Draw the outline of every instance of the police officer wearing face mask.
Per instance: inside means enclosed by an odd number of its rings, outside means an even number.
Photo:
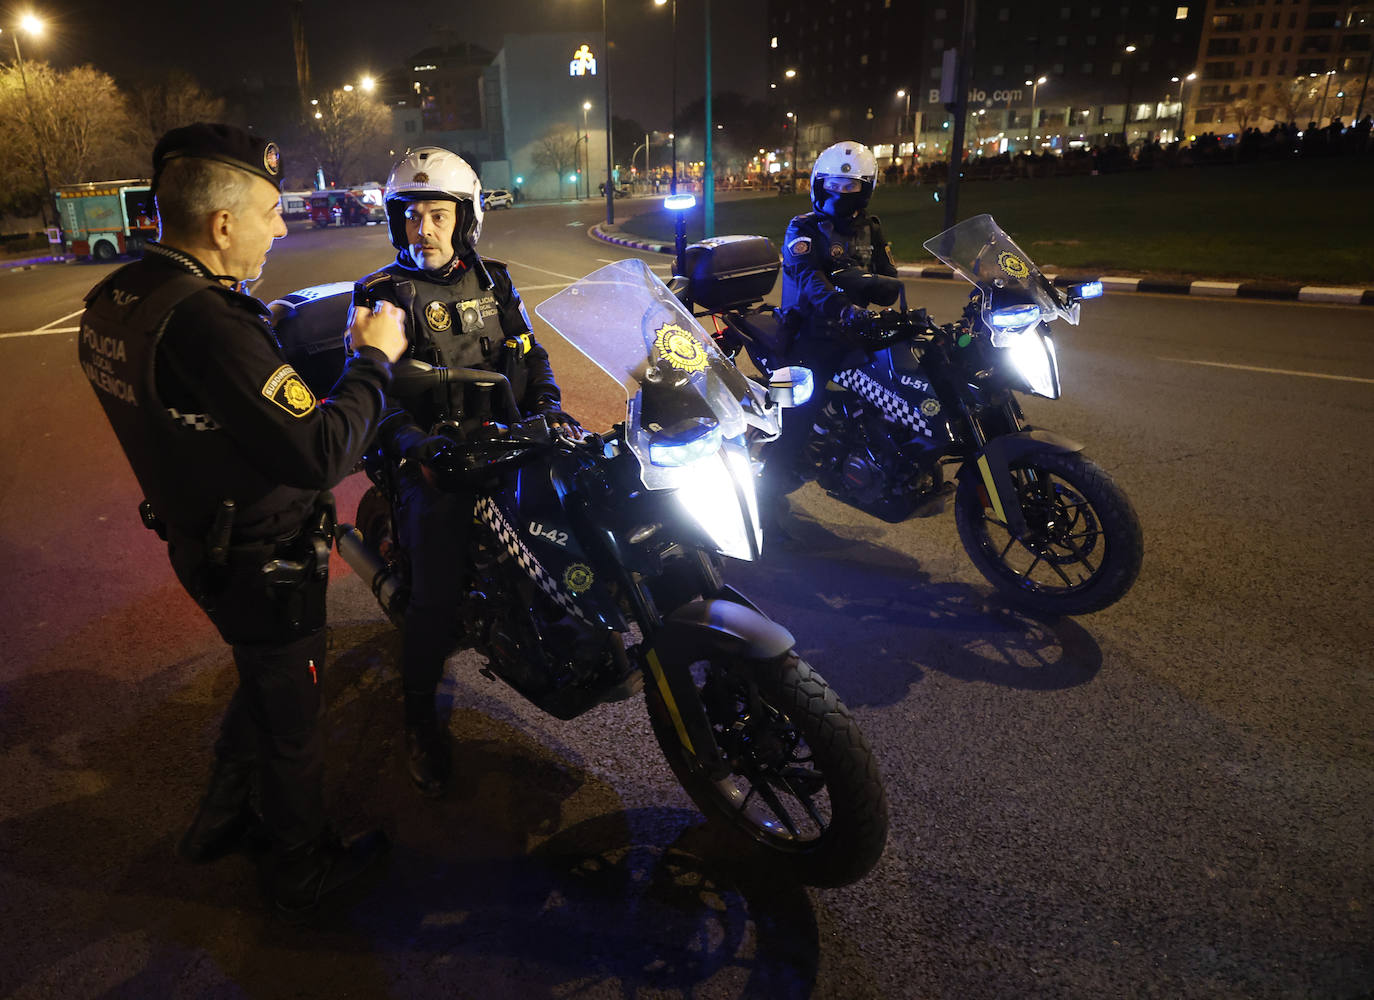
[[[147,498],[140,509],[145,524],[166,540],[174,572],[231,646],[239,682],[222,722],[209,789],[178,850],[188,861],[208,861],[252,841],[270,846],[265,880],[271,900],[285,910],[305,910],[362,872],[386,845],[379,832],[344,843],[326,826],[322,799],[319,683],[326,655],[325,600],[332,513],[331,488],[354,468],[381,414],[391,366],[406,348],[398,309],[359,310],[348,333],[356,350],[327,399],[317,399],[280,353],[261,301],[242,292],[244,283],[258,277],[273,241],[287,233],[279,208],[281,160],[277,145],[230,126],[204,123],[171,130],[156,144],[152,167],[160,240],[148,244],[142,258],[115,271],[88,294],[77,346],[82,365]]]
[[[871,150],[862,143],[844,140],[825,149],[814,162],[810,186],[813,211],[793,218],[786,231],[783,248],[783,277],[780,312],[795,334],[789,361],[811,368],[816,391],[809,403],[788,413],[781,438],[770,449],[763,483],[764,501],[770,513],[779,514],[785,495],[801,485],[799,459],[810,433],[815,410],[824,404],[824,388],[846,353],[863,346],[869,313],[834,283],[832,274],[852,267],[868,273],[896,277],[897,273],[878,219],[866,212],[877,181],[877,162]]]
[[[436,146],[412,149],[395,164],[387,183],[384,200],[397,261],[357,282],[354,301],[396,302],[406,313],[413,357],[437,366],[487,369],[506,374],[523,415],[544,414],[552,427],[574,438],[582,436],[577,421],[560,409],[561,396],[545,349],[532,338],[530,321],[504,263],[481,257],[476,250],[483,218],[480,180],[462,157]],[[409,410],[392,400],[379,428],[378,441],[400,481],[399,540],[410,556],[411,592],[405,614],[402,667],[407,766],[419,792],[431,798],[442,794],[452,769],[447,729],[439,720],[434,699],[446,660],[458,643],[456,610],[461,601],[474,494],[437,490],[426,473],[425,458],[437,440],[430,436],[436,425],[483,405],[467,387],[451,386]]]

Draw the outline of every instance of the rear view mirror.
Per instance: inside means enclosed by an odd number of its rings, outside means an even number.
[[[812,397],[814,384],[811,370],[801,366],[788,366],[776,370],[769,383],[768,394],[769,399],[780,407],[794,407],[804,405]]]

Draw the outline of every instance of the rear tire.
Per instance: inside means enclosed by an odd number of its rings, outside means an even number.
[[[749,858],[780,866],[791,880],[815,886],[842,886],[862,878],[877,864],[886,842],[888,823],[886,799],[873,754],[852,716],[825,681],[793,652],[768,661],[721,658],[692,667],[717,742],[728,759],[732,774],[716,782],[696,771],[678,736],[659,687],[646,677],[645,694],[653,731],[676,777],[708,819],[730,832],[735,843]]]
[[[117,256],[117,252],[114,246],[108,240],[100,240],[95,245],[92,252],[95,259],[102,262],[106,262],[114,260]]]

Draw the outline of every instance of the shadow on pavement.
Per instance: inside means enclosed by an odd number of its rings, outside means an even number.
[[[1102,666],[1102,652],[1092,634],[1073,618],[1040,618],[1007,607],[995,593],[955,581],[933,579],[918,559],[865,539],[843,538],[814,521],[806,521],[806,539],[771,547],[759,563],[731,563],[725,575],[795,635],[805,656],[814,650],[815,664],[851,706],[893,704],[905,697],[911,684],[920,681],[927,671],[937,671],[956,679],[1032,691],[1056,690],[1090,683]]]
[[[393,849],[380,878],[305,924],[291,924],[267,912],[258,895],[253,859],[239,854],[202,867],[177,860],[172,849],[193,810],[209,764],[211,739],[234,680],[228,650],[169,696],[157,673],[136,687],[82,670],[35,674],[0,689],[7,780],[0,802],[0,914],[8,931],[0,965],[0,996],[432,996],[533,997],[665,995],[807,997],[815,983],[819,944],[815,917],[806,891],[724,868],[698,813],[676,808],[628,809],[607,783],[501,719],[466,708],[454,720],[457,779],[449,797],[433,803],[414,794],[398,756],[400,699],[394,671],[400,636],[379,624],[335,629],[330,668],[325,672],[327,800],[342,831],[380,825],[392,833]]]

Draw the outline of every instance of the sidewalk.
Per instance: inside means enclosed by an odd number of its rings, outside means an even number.
[[[1319,286],[1267,281],[1233,282],[1195,279],[1084,275],[1080,273],[1078,280],[1099,276],[1106,293],[1142,292],[1213,297],[1227,297],[1353,305],[1374,306],[1374,287]],[[589,228],[590,235],[601,241],[640,250],[671,255],[675,253],[675,246],[621,235],[619,226],[600,223]],[[903,278],[948,279],[955,277],[951,269],[942,265],[898,265],[898,275]],[[1046,271],[1047,277],[1055,280],[1059,275]]]

